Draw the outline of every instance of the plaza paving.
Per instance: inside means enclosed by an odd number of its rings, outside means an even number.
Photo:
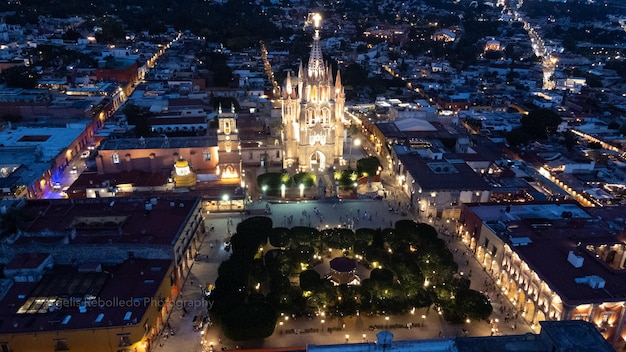
[[[431,309],[421,308],[401,316],[359,316],[340,319],[327,317],[303,318],[282,317],[273,335],[260,341],[233,342],[224,338],[218,326],[210,326],[201,332],[193,330],[192,318],[201,311],[202,293],[200,286],[215,282],[218,265],[230,255],[224,249],[224,241],[242,218],[240,213],[207,214],[206,222],[208,228],[215,227],[207,235],[199,252],[199,256],[193,265],[177,304],[169,319],[174,336],[162,337],[154,343],[154,351],[208,351],[212,341],[215,350],[242,348],[301,346],[308,344],[346,343],[346,337],[349,342],[373,341],[379,329],[390,329],[396,340],[442,338],[464,335],[465,328],[468,336],[488,336],[492,334],[521,334],[532,331],[521,319],[504,323],[507,312],[511,320],[515,313],[510,304],[500,299],[495,291],[490,291],[494,308],[491,325],[485,321],[453,325],[446,323],[438,313]],[[310,213],[311,226],[319,228],[343,226],[383,228],[396,221],[408,218],[388,208],[406,207],[407,198],[395,198],[401,192],[393,192],[391,187],[386,185],[390,198],[386,200],[362,200],[288,202],[279,200],[259,201],[247,205],[247,209],[256,210],[262,214],[269,205],[274,226],[293,226],[308,225]],[[471,275],[471,288],[484,291],[493,283],[462,243],[446,233],[453,233],[454,223],[441,222],[432,224],[440,231],[440,237],[447,241],[462,272]],[[182,302],[186,302],[184,314]],[[290,224],[289,217],[294,217]]]

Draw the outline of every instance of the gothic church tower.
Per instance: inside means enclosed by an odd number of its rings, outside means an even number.
[[[282,120],[284,128],[284,142],[285,148],[284,167],[296,166],[301,171],[316,172],[338,164],[343,157],[343,135],[344,127],[343,123],[345,96],[339,71],[333,83],[332,69],[324,63],[320,44],[319,23],[319,16],[315,22],[315,29],[310,57],[306,69],[300,64],[298,75],[294,78],[288,73],[285,84],[281,89],[282,111]]]

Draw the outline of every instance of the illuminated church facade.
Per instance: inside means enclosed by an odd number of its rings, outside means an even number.
[[[281,90],[281,112],[283,128],[284,158],[284,167],[295,167],[299,170],[313,172],[320,171],[334,165],[339,165],[343,158],[344,114],[345,95],[339,71],[334,80],[331,68],[324,63],[320,44],[319,23],[319,17],[315,22],[315,29],[312,47],[307,67],[300,65],[297,77],[293,77],[288,73],[285,83]]]

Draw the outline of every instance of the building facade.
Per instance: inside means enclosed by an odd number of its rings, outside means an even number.
[[[593,324],[603,337],[613,345],[626,339],[626,290],[623,284],[626,279],[626,245],[621,237],[611,234],[610,227],[574,203],[535,203],[526,205],[467,204],[463,207],[457,231],[462,240],[472,251],[478,261],[500,287],[503,297],[511,301],[523,318],[537,329],[542,320],[582,320]]]
[[[339,72],[334,83],[331,68],[324,63],[321,50],[319,29],[316,25],[309,61],[306,70],[300,65],[298,76],[294,79],[288,73],[285,85],[282,89],[282,108],[283,136],[285,148],[284,167],[297,167],[303,171],[314,171],[323,170],[333,165],[338,165],[343,157],[343,142],[344,136],[343,115],[345,96]]]

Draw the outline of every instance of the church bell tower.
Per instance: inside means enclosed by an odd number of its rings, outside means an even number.
[[[339,70],[333,81],[332,70],[323,60],[320,42],[320,23],[321,17],[317,14],[313,14],[314,33],[312,47],[306,69],[301,63],[296,78],[288,73],[285,83],[281,90],[282,112],[282,120],[284,128],[284,140],[285,150],[284,167],[296,167],[301,171],[317,172],[334,165],[338,165],[343,156],[343,124],[345,97],[344,89],[342,85]]]

